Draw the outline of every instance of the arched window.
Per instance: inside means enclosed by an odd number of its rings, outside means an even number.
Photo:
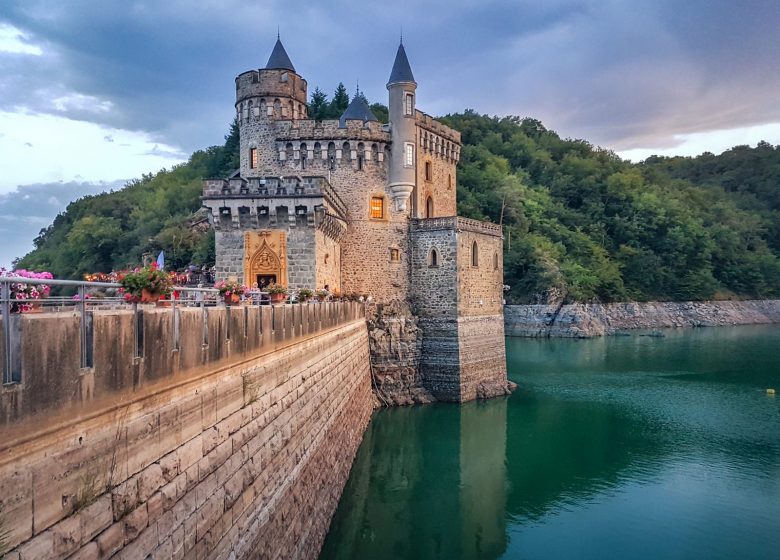
[[[286,159],[292,163],[293,162],[294,152],[293,144],[291,143],[287,143],[286,146]]]
[[[265,117],[263,116],[267,116],[267,110],[266,103],[265,99],[261,99],[259,107],[260,107],[260,116]]]
[[[499,266],[499,257],[497,252],[494,253],[493,262],[494,270],[498,270]]]
[[[336,153],[335,142],[329,142],[327,149],[328,163],[329,169],[333,170],[335,169]]]
[[[378,162],[379,158],[379,151],[377,143],[373,143],[371,147],[372,154],[371,158],[372,162]]]
[[[315,142],[314,147],[313,153],[313,157],[315,160],[322,159],[322,150],[321,145],[319,142]]]
[[[431,196],[429,196],[426,200],[426,218],[433,218],[434,216],[434,205],[433,200]]]
[[[300,152],[301,169],[305,170],[307,166],[308,148],[306,143],[301,143],[299,148]]]
[[[472,249],[471,260],[472,267],[479,267],[478,245],[476,241],[474,241],[472,245]]]
[[[349,142],[344,142],[342,148],[342,158],[348,161],[350,160],[351,152],[351,150]]]
[[[357,170],[363,170],[364,165],[365,153],[365,148],[363,143],[359,143],[357,149]]]
[[[432,248],[429,255],[428,263],[429,267],[438,267],[438,253],[436,249]]]
[[[276,118],[280,118],[281,116],[281,103],[279,99],[278,98],[274,100],[274,117]]]

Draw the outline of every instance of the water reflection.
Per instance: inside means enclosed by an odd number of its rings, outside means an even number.
[[[521,388],[509,398],[461,406],[439,405],[379,411],[369,427],[323,549],[322,558],[693,558],[773,558],[780,545],[780,400],[766,397],[765,387],[780,386],[780,328],[740,328],[667,332],[666,338],[621,337],[581,341],[559,340],[509,340],[508,349],[509,371]]]

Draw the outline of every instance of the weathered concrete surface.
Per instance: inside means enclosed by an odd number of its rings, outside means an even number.
[[[14,560],[78,558],[311,558],[317,555],[372,410],[368,338],[364,319],[333,307],[334,320],[326,328],[307,334],[306,328],[314,326],[301,316],[280,314],[273,330],[268,325],[256,336],[267,341],[267,353],[246,354],[235,347],[252,348],[253,334],[242,311],[231,310],[229,316],[214,314],[207,334],[212,345],[233,345],[233,358],[205,369],[159,377],[143,369],[141,386],[125,386],[121,367],[95,386],[124,386],[107,400],[88,400],[84,406],[67,395],[62,404],[70,418],[37,414],[0,427],[0,497],[13,550],[6,557]],[[164,341],[147,340],[162,353],[172,352]],[[272,340],[281,329],[291,336]],[[158,367],[171,367],[162,356]]]
[[[614,334],[624,330],[678,327],[693,327],[780,323],[780,300],[754,300],[748,301],[670,302],[548,305],[510,305],[505,307],[505,331],[508,336],[533,337],[561,337],[582,338]]]

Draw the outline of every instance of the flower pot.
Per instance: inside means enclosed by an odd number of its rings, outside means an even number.
[[[162,294],[155,293],[143,288],[141,296],[141,303],[156,303],[160,298]]]
[[[283,303],[286,299],[287,298],[287,294],[281,293],[275,293],[273,294],[269,294],[271,302],[274,305]]]
[[[236,294],[231,294],[230,296],[226,296],[224,297],[225,305],[229,306],[231,305],[235,305],[240,303],[240,296]]]

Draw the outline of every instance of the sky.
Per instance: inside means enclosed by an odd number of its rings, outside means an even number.
[[[694,155],[707,151],[718,153],[736,144],[780,143],[780,3],[776,0],[535,0],[427,0],[411,2],[298,1],[248,0],[0,0],[0,240],[0,267],[31,250],[33,239],[70,201],[84,195],[120,188],[127,180],[183,162],[194,150],[221,143],[234,113],[235,75],[265,65],[278,32],[297,71],[308,81],[310,93],[316,85],[330,94],[341,80],[351,93],[358,84],[371,101],[386,101],[386,84],[401,32],[418,86],[418,107],[434,116],[471,109],[483,114],[533,116],[564,137],[582,138],[636,161],[651,155]]]

